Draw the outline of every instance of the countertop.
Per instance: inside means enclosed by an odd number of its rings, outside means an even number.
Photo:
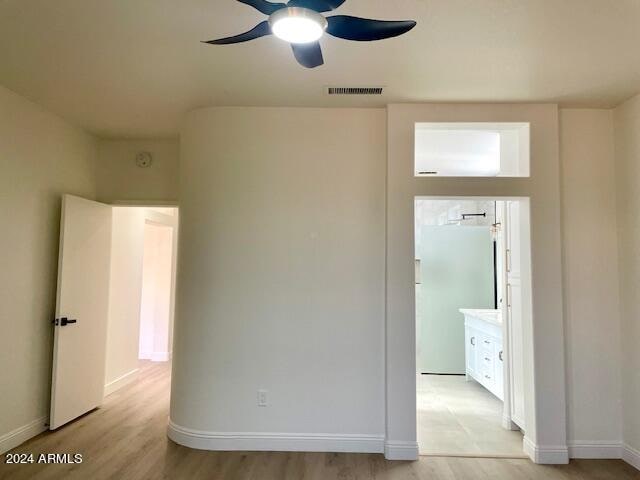
[[[502,326],[502,318],[500,310],[490,309],[459,309],[460,312],[466,316],[473,317],[494,325],[498,326]]]

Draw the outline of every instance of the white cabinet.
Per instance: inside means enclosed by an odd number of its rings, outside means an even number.
[[[505,233],[506,247],[506,300],[503,305],[507,313],[510,380],[511,384],[510,407],[508,414],[511,420],[521,428],[525,429],[525,404],[524,393],[525,387],[524,356],[525,336],[524,325],[525,321],[530,322],[530,291],[527,287],[527,275],[523,278],[521,274],[522,266],[522,254],[528,247],[524,243],[530,236],[527,228],[529,224],[528,215],[528,209],[521,207],[520,202],[506,202],[506,218],[502,220],[506,225]]]
[[[466,369],[467,376],[472,378],[482,385],[501,400],[504,400],[504,357],[503,348],[501,319],[499,310],[478,310],[462,309],[459,311],[465,315]]]

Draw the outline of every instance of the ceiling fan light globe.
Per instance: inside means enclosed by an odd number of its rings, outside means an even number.
[[[324,33],[327,27],[327,21],[325,17],[319,13],[305,8],[292,7],[282,9],[275,12],[269,19],[269,24],[274,35],[279,38],[290,43],[297,44],[311,43],[320,39]]]

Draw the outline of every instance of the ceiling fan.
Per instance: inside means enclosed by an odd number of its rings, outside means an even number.
[[[346,0],[291,0],[287,3],[273,3],[266,0],[236,0],[253,7],[268,16],[268,20],[263,21],[247,32],[234,36],[203,42],[208,44],[223,45],[245,42],[272,34],[281,39],[290,43],[295,57],[300,64],[308,68],[316,68],[324,63],[321,47],[318,41],[325,32],[335,37],[356,41],[374,41],[399,36],[409,31],[416,25],[416,21],[382,21],[343,15],[325,17],[322,13],[334,10],[341,6]]]

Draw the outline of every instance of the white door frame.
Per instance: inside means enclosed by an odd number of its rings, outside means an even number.
[[[558,107],[554,104],[389,104],[387,108],[386,273],[385,340],[385,418],[386,426],[385,455],[390,460],[415,460],[418,456],[416,412],[414,240],[413,230],[415,197],[441,196],[530,199],[530,232],[532,264],[532,288],[531,292],[533,343],[525,356],[534,362],[524,366],[534,380],[524,389],[533,401],[527,413],[524,452],[537,463],[568,463],[564,326],[563,316],[559,125]],[[469,178],[415,177],[414,158],[415,124],[421,122],[529,122],[531,129],[531,177],[512,178],[504,177]]]
[[[504,361],[504,392],[502,425],[505,429],[514,430],[521,429],[511,419],[511,368],[510,319],[506,303],[501,309],[503,337],[503,350],[505,357],[508,361]],[[515,201],[520,202],[522,207],[528,208],[529,199],[520,197],[480,197],[458,196],[418,196],[415,200],[445,201],[449,200],[501,202]],[[506,250],[498,250],[498,254],[503,256],[503,268],[498,279],[502,285],[504,302],[508,302],[507,279],[507,271],[508,259]],[[532,354],[533,336],[532,327],[525,331],[524,343],[531,347],[522,354]],[[501,231],[503,246],[506,245],[506,222],[508,222],[505,209],[504,223],[501,227]],[[525,398],[527,412],[535,412],[532,398],[528,394]],[[523,252],[524,262],[530,261],[531,251]],[[526,383],[533,385],[535,381],[530,371]],[[530,288],[531,282],[530,277],[522,283]],[[525,421],[535,421],[533,417]],[[529,358],[528,362],[533,362],[533,358]],[[415,295],[415,281],[414,283],[414,297]]]

